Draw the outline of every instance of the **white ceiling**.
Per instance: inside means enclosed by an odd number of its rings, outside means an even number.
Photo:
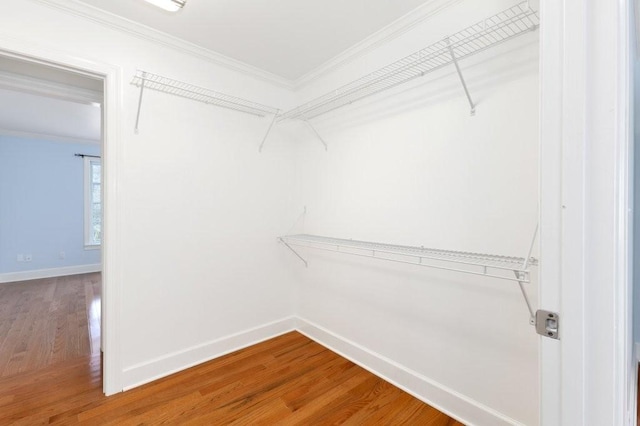
[[[23,60],[7,56],[0,55],[0,72],[29,77],[36,80],[50,82],[58,85],[102,93],[103,89],[103,81],[99,79],[86,76],[73,72],[49,66]]]
[[[61,69],[0,55],[0,134],[9,134],[31,136],[40,136],[65,140],[93,142],[98,143],[101,138],[101,124],[102,80],[96,79]]]
[[[39,135],[43,137],[99,143],[101,136],[101,108],[97,105],[86,104],[10,90],[0,89],[0,134],[9,134],[31,136],[37,137]]]
[[[80,0],[85,3],[161,31],[290,80],[295,80],[312,71],[345,50],[363,40],[429,0],[188,0],[184,9],[176,13],[166,12],[153,6],[142,0]]]

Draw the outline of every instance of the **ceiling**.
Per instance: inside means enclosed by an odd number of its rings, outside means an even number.
[[[0,72],[29,77],[36,80],[45,81],[56,84],[95,92],[102,93],[103,89],[103,82],[101,79],[93,78],[69,71],[19,59],[7,56],[0,55]]]
[[[295,80],[314,70],[337,55],[400,18],[429,0],[188,0],[185,8],[175,13],[166,12],[153,6],[142,0],[80,0],[85,3],[126,18],[290,80]]]
[[[61,69],[0,55],[0,134],[40,136],[57,138],[67,140],[99,143],[101,136],[101,110],[100,105],[102,101],[103,81]]]
[[[10,90],[0,89],[0,134],[28,135],[34,137],[40,136],[50,138],[66,139],[94,143],[99,143],[101,136],[101,108],[97,105],[86,104]]]

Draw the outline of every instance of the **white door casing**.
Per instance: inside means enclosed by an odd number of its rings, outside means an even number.
[[[118,184],[119,166],[122,162],[122,135],[121,131],[122,113],[122,68],[89,58],[82,57],[31,41],[26,41],[0,33],[0,54],[101,78],[104,80],[103,130],[102,158],[103,164],[103,194],[104,200],[102,254],[102,306],[103,326],[102,332],[103,358],[103,389],[107,396],[122,391],[122,373],[120,343],[120,315],[119,310],[121,294],[120,285],[121,281],[122,250],[118,248],[122,240],[119,233],[120,213],[118,201]]]
[[[561,313],[560,342],[541,338],[541,425],[632,425],[633,410],[629,370],[632,351],[631,332],[631,218],[632,194],[631,175],[632,147],[630,134],[629,31],[629,1],[623,0],[606,2],[595,0],[542,0],[541,5],[541,120],[540,210],[541,226],[540,307]]]

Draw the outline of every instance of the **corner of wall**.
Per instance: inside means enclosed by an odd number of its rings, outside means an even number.
[[[467,425],[505,426],[522,425],[521,423],[451,389],[360,345],[302,318],[296,318],[295,323],[297,331],[392,384],[451,417]]]

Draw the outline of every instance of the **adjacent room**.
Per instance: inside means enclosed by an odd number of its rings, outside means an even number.
[[[55,68],[3,56],[0,60],[0,284],[2,338],[0,342],[0,378],[21,375],[91,355],[100,357],[101,285],[101,172],[100,168],[102,81]]]
[[[0,424],[528,425],[630,425],[636,414],[637,363],[632,330],[632,247],[633,165],[630,67],[633,15],[628,1],[614,5],[502,0],[280,0],[28,0],[9,3],[0,16]],[[607,50],[591,40],[610,40]]]

